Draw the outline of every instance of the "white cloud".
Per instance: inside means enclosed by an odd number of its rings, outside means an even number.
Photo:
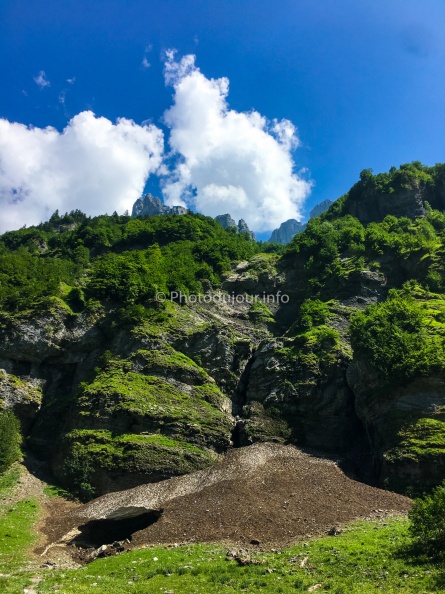
[[[147,44],[149,45],[146,45],[143,59],[141,63],[141,66],[143,69],[147,69],[151,67],[151,64],[148,59],[147,54],[151,52],[152,48],[152,44]]]
[[[212,216],[228,212],[236,219],[243,218],[253,230],[261,232],[272,229],[288,218],[301,218],[301,207],[310,190],[311,184],[301,179],[294,171],[294,164],[291,152],[299,143],[295,126],[288,120],[274,120],[270,122],[256,111],[241,113],[229,108],[227,102],[229,83],[227,78],[207,79],[195,65],[195,56],[188,55],[175,62],[175,50],[168,50],[166,54],[165,71],[165,82],[174,87],[174,105],[164,113],[165,122],[171,131],[169,141],[173,154],[179,155],[179,161],[174,171],[165,181],[163,190],[166,203],[194,205],[200,212]]]
[[[66,79],[66,82],[72,85],[73,84],[75,83],[76,77],[74,77]]]
[[[51,86],[50,85],[50,81],[46,78],[46,74],[42,69],[34,79],[35,83],[39,86],[40,89]]]
[[[53,128],[34,128],[0,119],[0,207],[1,211],[0,232],[40,222],[47,219],[55,209],[63,212],[78,208],[90,215],[97,215],[107,212],[131,210],[134,201],[141,195],[148,175],[157,171],[162,162],[163,144],[163,133],[153,125],[137,125],[131,120],[120,118],[115,124],[103,117],[96,118],[92,112],[86,111],[75,116],[61,133]]]

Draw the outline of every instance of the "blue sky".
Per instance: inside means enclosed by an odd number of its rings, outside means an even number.
[[[150,175],[146,186],[160,194],[162,184],[167,202],[177,197],[211,215],[219,206],[230,213],[234,190],[235,215],[247,213],[246,221],[263,234],[278,219],[280,208],[285,219],[292,212],[303,218],[318,201],[340,197],[358,178],[360,170],[371,167],[376,173],[415,159],[430,165],[445,160],[445,2],[441,0],[254,0],[218,0],[38,1],[3,0],[0,4],[0,70],[1,74],[0,119],[42,129],[52,125],[60,134],[74,117],[87,111],[110,121],[113,127],[104,135],[114,134],[117,117],[133,121],[139,126],[152,123],[150,142],[159,149],[158,129],[163,135],[163,154],[148,166],[139,153],[142,132],[119,129],[119,139],[138,132],[132,164],[140,160],[140,168],[126,163],[119,170],[110,156],[110,182],[126,200],[99,197],[93,209],[91,197],[80,206],[94,214],[127,205],[144,184],[146,175],[140,172],[145,166]],[[10,228],[19,222],[37,223],[58,205],[59,190],[61,211],[76,207],[76,191],[71,191],[72,199],[63,195],[67,166],[60,162],[57,187],[47,186],[54,195],[47,203],[33,185],[45,185],[52,175],[50,163],[64,151],[78,156],[78,145],[69,144],[67,138],[43,136],[38,140],[39,166],[47,177],[29,177],[29,162],[35,153],[30,134],[10,125],[0,129],[0,199],[3,213],[14,210],[14,216],[4,218],[3,228]],[[198,103],[204,110],[225,101],[215,142],[226,143],[210,150],[190,145],[191,138],[210,143],[197,118],[189,101],[197,92],[212,93],[211,81],[224,77],[229,81],[228,90],[221,85],[212,105]],[[266,161],[279,162],[282,149],[285,163],[281,172],[245,182],[236,163],[245,158],[266,167]],[[272,129],[274,120],[290,121],[296,128],[291,145],[272,146],[264,135],[278,136]],[[241,157],[228,138],[240,123],[246,126],[245,146],[252,140],[263,147]],[[258,198],[262,215],[254,219],[255,199],[252,194],[262,184],[276,183],[282,193],[270,199],[276,206],[266,206],[267,197]],[[166,85],[165,72],[166,50],[177,50],[169,62],[176,64],[175,79]],[[85,118],[73,126],[77,144],[81,125],[96,135],[95,121]],[[194,54],[195,66],[184,75],[181,59]],[[25,145],[21,169],[16,169],[11,157]],[[105,161],[96,185],[107,189]],[[221,178],[212,179],[212,171],[221,170],[228,189],[223,191]],[[261,125],[248,119],[253,111],[266,119]],[[288,171],[285,152],[293,161],[293,179]],[[166,125],[166,111],[175,106],[170,125]],[[181,161],[187,165],[186,175],[176,168]],[[225,128],[228,114],[233,116],[232,128]],[[45,150],[57,143],[56,153],[46,154]],[[77,175],[82,178],[82,161],[79,156]],[[261,139],[256,132],[258,126],[264,130]],[[283,197],[288,187],[292,201]],[[116,180],[122,170],[122,188]],[[182,83],[190,83],[181,96]],[[249,137],[248,124],[255,129]]]

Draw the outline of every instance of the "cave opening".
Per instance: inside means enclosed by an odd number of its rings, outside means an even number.
[[[155,523],[159,519],[163,512],[162,508],[161,510],[153,510],[129,517],[125,517],[120,519],[107,519],[93,520],[79,527],[80,533],[75,539],[73,543],[78,546],[97,547],[110,544],[121,541],[127,540],[131,541],[134,533],[144,529]]]

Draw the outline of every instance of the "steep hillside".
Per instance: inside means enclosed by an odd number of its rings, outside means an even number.
[[[342,458],[345,469],[361,479],[406,493],[424,490],[445,478],[445,352],[445,213],[444,164],[426,168],[415,162],[376,176],[363,171],[359,182],[323,214],[311,220],[280,256],[269,244],[260,244],[199,214],[163,215],[136,219],[115,214],[91,219],[77,211],[61,217],[56,212],[46,224],[4,234],[0,239],[0,402],[20,418],[27,449],[50,463],[53,473],[62,484],[84,498],[185,474],[210,466],[231,448],[268,441],[313,448]]]

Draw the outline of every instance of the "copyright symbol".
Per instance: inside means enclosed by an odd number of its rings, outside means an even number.
[[[156,301],[159,302],[164,302],[166,299],[166,294],[162,292],[157,292],[156,295]]]

